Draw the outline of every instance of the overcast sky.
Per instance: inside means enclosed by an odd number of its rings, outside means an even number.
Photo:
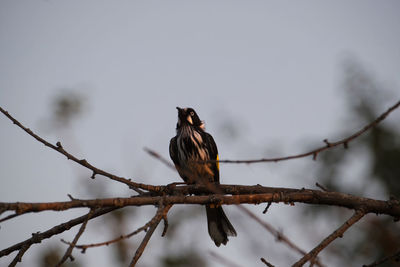
[[[179,180],[177,175],[144,153],[143,147],[149,147],[168,157],[169,140],[175,134],[176,106],[194,107],[219,146],[221,159],[257,158],[304,151],[304,140],[317,142],[330,137],[337,137],[337,126],[346,115],[342,85],[344,62],[349,59],[358,62],[379,81],[394,92],[394,103],[400,96],[400,1],[72,1],[25,1],[3,0],[0,4],[0,105],[28,127],[52,142],[61,141],[66,148],[102,168],[148,183],[164,184]],[[79,175],[86,172],[37,142],[12,124],[4,116],[0,116],[0,201],[67,201],[67,194],[85,197],[79,189]],[[221,180],[225,183],[258,184],[296,187],[309,186],[296,178],[281,180],[282,165],[246,166],[221,165]],[[65,131],[50,131],[44,126],[52,117],[51,100],[67,89],[85,97],[84,114]],[[65,220],[68,216],[44,222],[36,215],[30,222],[29,230],[23,217],[3,224],[0,230],[0,249],[25,239],[33,232],[47,229],[56,222]],[[240,251],[240,242],[231,240],[229,248],[219,250],[220,254],[232,255]],[[109,185],[111,195],[126,194],[125,187]],[[223,131],[233,123],[239,135],[234,139]],[[25,263],[36,256],[28,252],[20,266],[33,266]],[[93,253],[80,257],[89,262],[94,261]],[[12,258],[0,259],[0,265],[8,264]],[[361,125],[355,122],[348,127],[357,130]],[[206,241],[207,249],[214,249],[212,242]],[[142,257],[150,257],[148,250]]]

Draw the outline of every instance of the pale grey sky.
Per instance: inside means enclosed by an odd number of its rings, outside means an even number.
[[[341,86],[345,58],[354,58],[384,84],[393,90],[398,100],[400,96],[400,3],[396,1],[124,1],[21,1],[2,0],[0,4],[0,105],[27,126],[52,142],[61,141],[66,148],[102,168],[149,183],[168,183],[178,180],[177,175],[147,155],[142,147],[151,147],[167,157],[169,140],[175,134],[176,106],[193,106],[206,124],[207,129],[217,141],[222,159],[253,158],[274,154],[304,151],[303,141],[318,141],[338,134],[335,127],[345,116]],[[85,171],[41,145],[10,123],[4,116],[0,116],[0,201],[43,201],[66,200],[68,193],[82,197],[79,184]],[[283,165],[221,166],[221,182],[298,187],[311,186],[296,178],[282,179],[286,172],[295,173],[296,163]],[[41,125],[49,116],[51,100],[64,88],[71,88],[86,96],[87,107],[82,117],[63,135],[48,132]],[[24,217],[2,224],[0,231],[0,249],[26,238],[33,232],[45,229],[69,216],[55,213],[48,222],[43,222],[38,215],[31,216],[27,227]],[[245,234],[239,228],[239,237],[217,252],[237,259]],[[221,130],[222,124],[229,119],[241,130],[237,140],[229,140]],[[93,264],[100,249],[78,257]],[[125,188],[107,183],[113,195],[126,194]],[[39,250],[37,246],[25,256],[21,266],[30,261]],[[270,257],[278,266],[285,263],[284,253]],[[215,248],[206,236],[203,251]],[[142,262],[151,262],[152,254],[146,250]],[[240,264],[258,263],[258,259],[241,259]],[[280,226],[283,219],[265,217]],[[8,264],[12,258],[0,259],[0,265]],[[290,215],[296,213],[295,209],[281,208]],[[348,128],[357,129],[360,125],[356,122]],[[304,248],[314,245],[304,241]],[[93,182],[107,181],[100,177]],[[164,241],[154,238],[154,243]],[[103,266],[110,264],[104,259]]]

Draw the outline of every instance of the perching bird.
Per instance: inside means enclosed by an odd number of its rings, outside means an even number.
[[[178,120],[176,128],[176,136],[171,139],[169,149],[171,159],[172,159],[179,174],[187,184],[199,184],[206,185],[219,184],[219,166],[218,162],[203,163],[204,161],[213,160],[218,160],[218,152],[216,144],[213,138],[209,133],[205,132],[205,126],[196,113],[192,108],[181,108],[177,107],[178,113]],[[236,231],[225,214],[221,206],[210,205],[206,205],[206,210],[208,225],[208,231],[211,238],[218,247],[222,244],[226,245],[228,241],[228,236],[237,236]]]

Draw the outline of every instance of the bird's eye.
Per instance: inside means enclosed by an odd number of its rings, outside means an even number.
[[[191,116],[194,116],[194,112],[192,110],[190,113]]]

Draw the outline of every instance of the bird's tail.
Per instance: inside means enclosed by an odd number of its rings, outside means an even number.
[[[228,241],[228,236],[236,236],[237,234],[234,228],[223,211],[222,207],[213,207],[207,204],[206,210],[208,225],[208,231],[211,238],[215,243],[215,245],[219,247],[221,243],[225,245]]]

